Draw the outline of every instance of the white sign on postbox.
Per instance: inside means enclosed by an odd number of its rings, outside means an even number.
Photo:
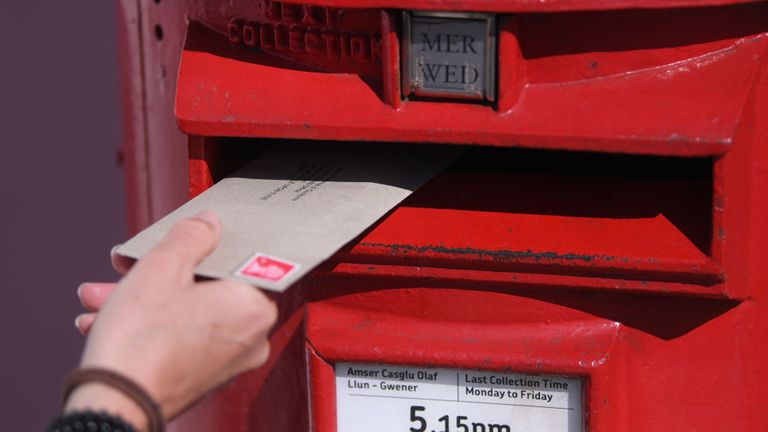
[[[404,13],[404,27],[403,56],[404,60],[403,87],[407,96],[411,94],[428,97],[495,100],[495,65],[496,59],[495,36],[496,16],[489,14],[458,12],[438,12],[410,11]]]
[[[583,432],[582,380],[575,378],[546,375],[529,375],[467,370],[350,363],[335,364],[338,432]]]

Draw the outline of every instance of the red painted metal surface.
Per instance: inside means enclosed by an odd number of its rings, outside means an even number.
[[[124,137],[123,152],[126,162],[127,207],[130,211],[128,220],[130,231],[135,232],[163,216],[184,202],[188,193],[187,176],[187,136],[178,131],[173,111],[179,60],[187,24],[187,17],[168,2],[120,0],[118,9],[120,22],[118,28],[120,41],[121,91],[123,98],[123,123]]]
[[[309,58],[304,49],[295,49],[286,41],[284,47],[255,50],[241,44],[231,45],[227,37],[198,25],[191,25],[182,58],[176,112],[181,130],[191,134],[214,136],[243,136],[454,143],[664,154],[701,155],[722,154],[733,140],[744,102],[750,91],[753,76],[766,46],[766,38],[756,33],[768,16],[764,8],[749,5],[730,8],[720,13],[689,11],[686,27],[675,27],[684,13],[678,11],[632,18],[623,12],[575,16],[518,17],[517,34],[510,34],[514,27],[503,27],[500,46],[501,70],[518,70],[518,76],[503,88],[522,87],[517,103],[502,100],[503,111],[479,104],[408,101],[396,108],[386,102],[392,97],[381,93],[396,83],[382,83],[384,77],[399,79],[388,72],[400,63],[391,59],[376,76],[371,75],[371,61],[359,61],[340,52],[315,54]],[[633,19],[658,21],[658,31],[668,37],[667,44],[684,44],[683,48],[664,47],[657,37],[630,37],[624,44],[599,42]],[[357,28],[367,38],[391,39],[386,30],[367,15]],[[705,33],[725,17],[738,19],[739,29],[715,35]],[[342,15],[333,31],[346,32],[358,15]],[[586,32],[580,50],[567,40]],[[593,30],[593,26],[605,27],[603,20],[614,22],[601,32]],[[347,73],[338,73],[340,60],[349,67]],[[249,16],[257,26],[265,19]],[[311,110],[304,101],[312,100]]]
[[[762,385],[768,377],[764,335],[768,333],[768,275],[764,245],[768,239],[768,38],[768,4],[719,1],[452,1],[306,0],[307,7],[257,2],[122,0],[121,23],[129,197],[135,229],[147,224],[181,202],[186,191],[193,197],[257,153],[262,142],[274,139],[372,140],[471,145],[461,159],[285,294],[275,296],[282,317],[272,336],[273,352],[266,368],[245,375],[200,404],[171,426],[177,431],[336,431],[334,361],[358,361],[575,375],[585,379],[587,425],[590,432],[691,430],[760,432],[768,428],[762,409],[768,402]],[[399,84],[398,8],[500,11],[499,96],[497,105],[401,100]],[[336,32],[321,53],[313,28]]]

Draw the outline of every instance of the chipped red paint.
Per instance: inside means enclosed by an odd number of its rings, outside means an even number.
[[[690,0],[553,0],[545,2],[521,0],[306,0],[300,5],[281,2],[184,0],[178,2],[121,0],[120,20],[128,191],[133,228],[140,228],[206,188],[258,153],[261,142],[271,139],[371,140],[474,145],[461,158],[288,292],[274,296],[282,315],[272,337],[272,355],[264,369],[246,374],[187,413],[171,427],[179,431],[244,431],[336,432],[334,363],[340,360],[574,375],[585,379],[587,427],[590,432],[685,430],[758,432],[768,429],[762,409],[768,402],[761,385],[768,377],[768,359],[762,342],[768,331],[768,274],[765,247],[768,237],[768,4]],[[400,94],[399,8],[499,12],[499,89],[497,105],[403,100]]]

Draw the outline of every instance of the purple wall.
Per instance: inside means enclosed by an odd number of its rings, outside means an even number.
[[[81,309],[74,293],[79,283],[88,280],[116,280],[109,264],[108,252],[125,234],[122,174],[117,163],[117,153],[120,141],[115,14],[115,2],[99,0],[63,1],[37,0],[1,0],[0,5],[0,223],[0,408],[3,430],[40,430],[58,408],[59,387],[63,376],[78,363],[83,340],[72,324]]]

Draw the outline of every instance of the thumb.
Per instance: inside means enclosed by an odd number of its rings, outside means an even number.
[[[213,212],[205,210],[191,218],[180,220],[173,225],[165,238],[158,243],[141,261],[145,264],[149,264],[160,257],[172,256],[177,258],[182,268],[177,270],[184,272],[190,271],[215,249],[218,244],[221,233],[221,225],[219,217]]]

